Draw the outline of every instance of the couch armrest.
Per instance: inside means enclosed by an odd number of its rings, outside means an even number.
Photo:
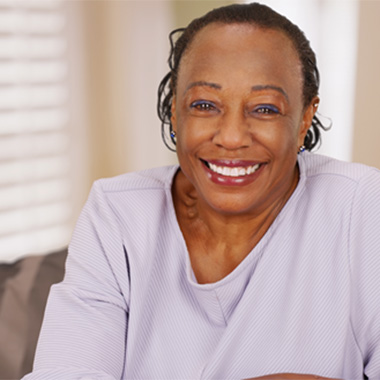
[[[64,273],[64,264],[68,251],[64,250],[46,255],[25,257],[12,264],[0,264],[0,379],[18,379],[32,370],[33,359],[45,308],[47,298],[51,285],[62,280]]]

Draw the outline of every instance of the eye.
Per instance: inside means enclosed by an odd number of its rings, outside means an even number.
[[[278,108],[276,106],[269,104],[261,104],[263,105],[259,105],[253,109],[252,113],[257,113],[267,115],[273,115],[278,114],[280,113]]]
[[[195,102],[191,103],[190,108],[195,109],[199,111],[213,111],[217,110],[216,106],[211,102],[202,100],[197,100],[199,101],[193,101]]]

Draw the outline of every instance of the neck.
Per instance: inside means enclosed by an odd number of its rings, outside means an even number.
[[[210,207],[202,198],[198,197],[196,190],[180,170],[176,176],[172,190],[177,219],[187,246],[193,270],[199,283],[208,283],[218,281],[233,271],[252,250],[265,234],[293,192],[298,181],[293,185],[286,195],[277,202],[273,202],[270,207],[263,210],[255,210],[246,213],[232,214],[224,214]]]
[[[198,197],[197,191],[191,183],[181,171],[178,172],[175,179],[173,189],[173,195],[174,203],[178,219],[183,222],[188,223],[200,223],[204,225],[213,236],[217,236],[221,239],[233,242],[247,237],[256,235],[263,230],[262,236],[273,222],[284,206],[297,186],[299,173],[297,168],[294,180],[289,187],[287,192],[280,197],[267,208],[259,210],[250,210],[246,212],[234,214],[221,212],[210,207],[202,198]]]

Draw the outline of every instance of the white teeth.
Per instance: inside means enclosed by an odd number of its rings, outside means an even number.
[[[223,168],[222,167],[218,167],[215,165],[212,166],[216,167],[216,171],[218,174],[222,174],[223,172]]]
[[[239,177],[249,175],[255,172],[260,166],[260,164],[258,164],[246,167],[232,167],[234,168],[223,166],[218,166],[214,164],[210,163],[208,163],[209,167],[212,171],[222,175],[224,176],[235,177]]]

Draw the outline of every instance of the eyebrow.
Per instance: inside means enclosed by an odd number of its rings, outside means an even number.
[[[272,85],[256,85],[251,87],[251,91],[258,91],[265,90],[269,89],[274,90],[281,93],[281,94],[285,96],[286,100],[289,101],[289,98],[286,92],[280,87]]]
[[[185,93],[192,88],[195,87],[199,86],[203,87],[208,87],[219,90],[223,87],[222,86],[218,84],[210,82],[202,81],[197,81],[189,84],[185,90]]]
[[[277,91],[278,92],[285,96],[286,100],[289,101],[289,98],[286,92],[280,87],[273,85],[256,85],[251,87],[251,91],[257,91],[268,90],[268,89]],[[200,86],[201,87],[208,87],[219,90],[222,89],[222,86],[218,84],[212,82],[202,81],[197,81],[189,84],[185,90],[185,93],[189,90],[194,87]]]

